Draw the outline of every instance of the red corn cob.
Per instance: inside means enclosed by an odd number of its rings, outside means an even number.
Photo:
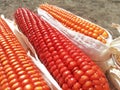
[[[54,5],[45,4],[41,4],[43,5],[40,5],[40,8],[46,11],[56,19],[67,27],[71,28],[73,30],[81,33],[91,37],[100,41],[104,43],[108,42],[106,41],[106,37],[107,38],[109,37],[107,32],[105,31],[106,30],[98,26],[93,23],[89,22],[85,20],[80,17],[78,17],[75,15],[69,12]]]
[[[0,90],[50,90],[50,89],[46,82],[43,78],[40,71],[39,70],[34,64],[31,59],[27,56],[27,54],[20,43],[19,42],[7,24],[1,17],[0,19]]]
[[[110,90],[109,87],[108,82],[104,74],[98,66],[84,53],[68,39],[57,30],[51,26],[45,21],[40,17],[39,17],[35,14],[27,9],[23,8],[20,8],[16,11],[15,16],[16,22],[18,25],[20,29],[28,38],[31,43],[34,47],[42,63],[46,66],[48,70],[58,83],[61,87],[64,90]]]

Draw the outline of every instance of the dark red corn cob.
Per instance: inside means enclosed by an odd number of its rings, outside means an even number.
[[[0,19],[0,90],[50,90],[50,89],[45,80],[44,80],[40,71],[35,65],[32,60],[28,57],[26,52],[23,48],[22,46],[17,39],[7,24],[1,17]]]
[[[48,70],[58,83],[61,87],[64,90],[110,90],[109,87],[108,82],[104,74],[98,66],[84,53],[68,39],[57,30],[51,26],[45,21],[40,17],[39,17],[35,14],[27,9],[23,8],[19,8],[16,12],[15,15],[15,19],[20,29],[28,38],[31,43],[34,47],[42,63],[46,66]]]

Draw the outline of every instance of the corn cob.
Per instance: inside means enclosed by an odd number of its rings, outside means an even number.
[[[46,11],[56,19],[60,22],[67,27],[72,29],[73,30],[81,33],[91,37],[100,41],[104,43],[108,42],[106,40],[106,38],[107,38],[109,37],[107,32],[102,28],[98,26],[93,23],[87,21],[80,17],[78,17],[75,15],[71,13],[56,6],[47,4],[43,4],[39,6],[41,7],[40,8]]]
[[[58,83],[63,90],[110,90],[109,87],[107,80],[104,74],[98,66],[84,53],[67,38],[63,35],[57,30],[40,17],[36,15],[36,14],[25,8],[19,8],[15,13],[15,19],[17,24],[20,29],[26,36],[29,40],[35,49],[37,53],[37,54],[41,61],[46,67],[50,73]]]
[[[27,54],[24,49],[15,36],[5,21],[1,18],[0,19],[0,90],[50,90],[49,85],[48,87],[47,83],[43,78],[41,73],[37,67],[36,67],[32,61],[27,55]]]

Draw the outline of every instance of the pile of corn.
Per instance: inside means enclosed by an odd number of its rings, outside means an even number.
[[[16,23],[19,29],[28,39],[34,48],[40,61],[47,69],[51,75],[59,85],[60,86],[62,90],[110,90],[109,84],[107,79],[105,75],[97,64],[96,65],[90,57],[89,57],[79,48],[64,35],[55,28],[48,23],[44,19],[33,12],[26,8],[19,8],[15,11],[14,18]],[[27,53],[22,46],[18,40],[5,21],[1,17],[0,20],[0,90],[52,90],[52,89],[49,83],[53,83],[51,81],[48,83],[45,78],[41,72],[32,60],[27,54]],[[87,21],[77,17],[73,14],[67,12],[67,11],[60,9],[57,7],[51,5],[45,4],[46,5],[41,5],[40,7],[48,12],[59,21],[65,25],[65,26],[70,28],[76,31],[84,34],[99,40],[104,43],[106,43],[106,38],[109,38],[108,33],[104,29],[100,27],[95,24],[88,22]]]

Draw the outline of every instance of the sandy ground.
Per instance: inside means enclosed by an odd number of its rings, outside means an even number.
[[[73,13],[84,18],[93,22],[107,29],[113,36],[113,38],[118,37],[120,34],[113,28],[111,28],[111,24],[113,23],[117,23],[120,24],[120,0],[0,0],[0,14],[4,14],[6,18],[13,19],[14,17],[14,13],[17,8],[22,7],[26,7],[34,11],[36,11],[36,8],[40,5],[38,4],[47,3],[59,6],[60,7],[72,12]]]
[[[26,7],[32,10],[36,11],[36,8],[40,5],[38,4],[46,3],[53,4],[63,8],[70,11],[75,14],[82,17],[95,23],[107,29],[113,36],[113,38],[117,37],[119,36],[119,32],[118,34],[117,31],[113,28],[111,28],[111,24],[113,23],[117,23],[120,24],[120,0],[0,0],[0,14],[4,14],[7,17],[11,19],[13,19],[13,17],[15,10],[19,7]]]

